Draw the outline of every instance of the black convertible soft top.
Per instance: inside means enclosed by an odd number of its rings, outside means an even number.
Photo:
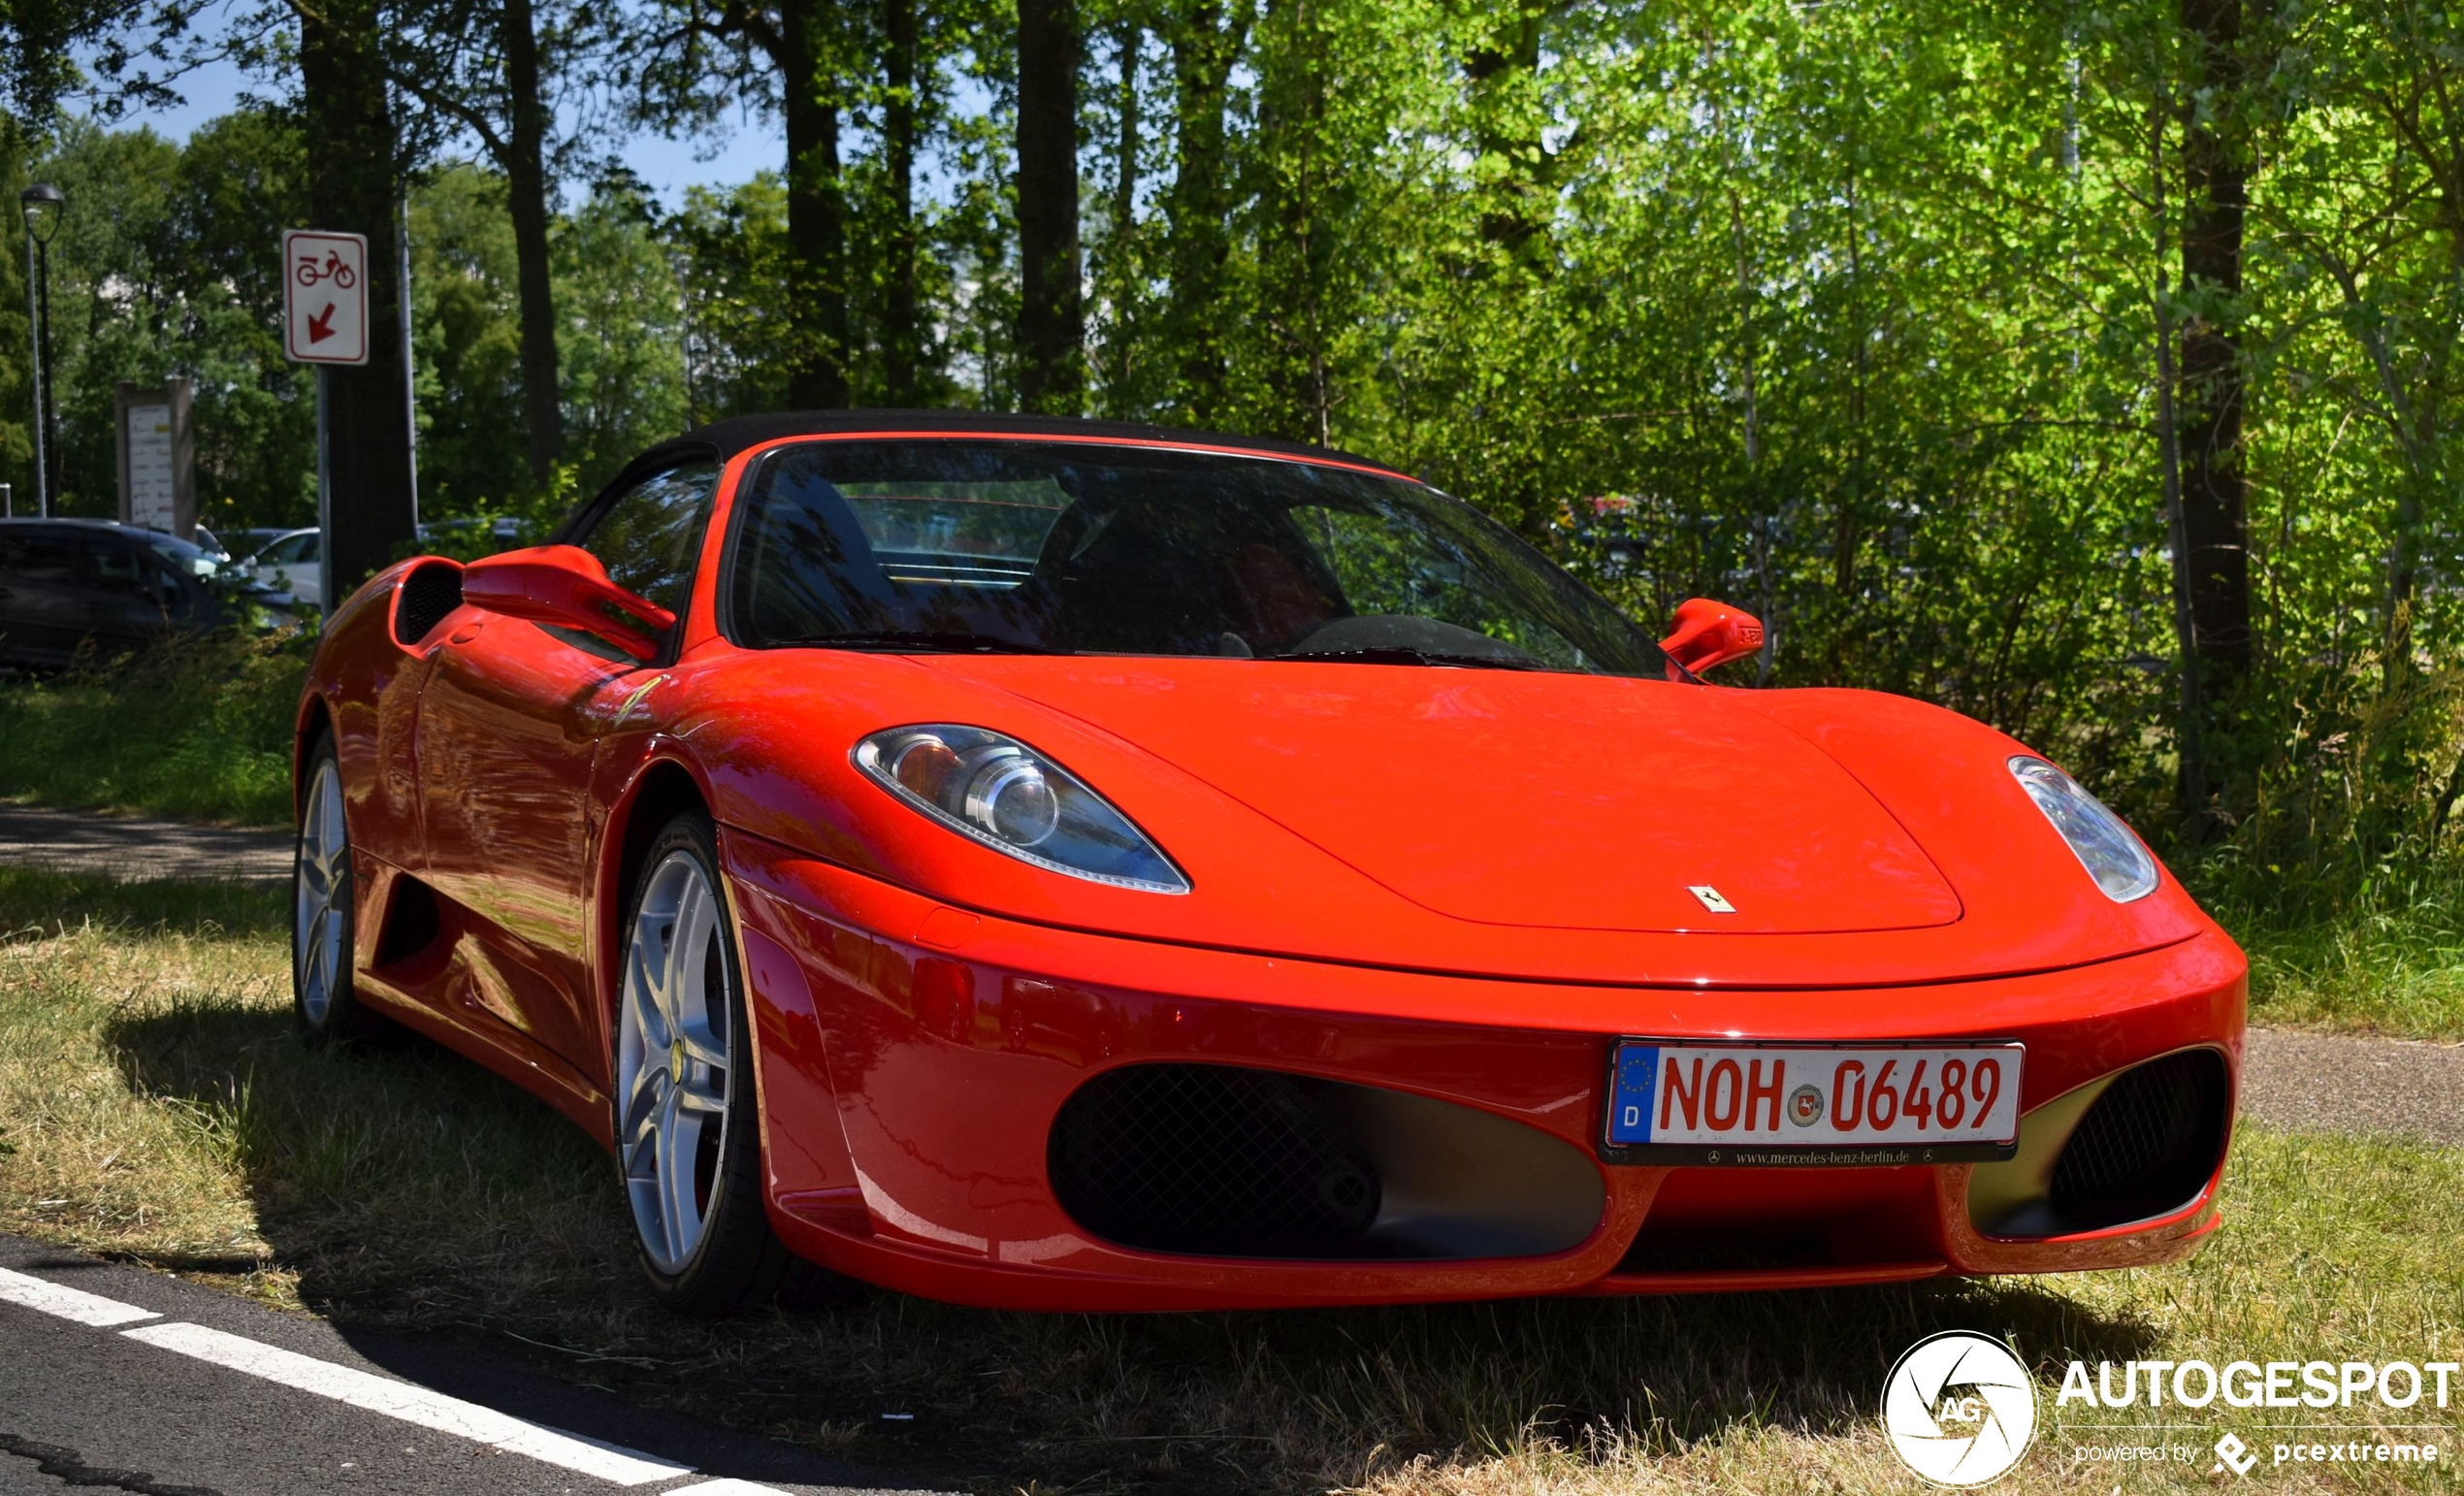
[[[749,414],[722,419],[690,430],[644,451],[559,526],[550,539],[567,541],[600,504],[653,472],[694,459],[726,461],[746,450],[794,437],[897,432],[1041,436],[1167,442],[1306,460],[1333,461],[1398,472],[1387,465],[1335,449],[1275,439],[1205,431],[1055,416],[955,410],[854,409]]]
[[[1066,417],[954,410],[869,409],[765,413],[726,418],[692,430],[655,448],[630,467],[638,467],[668,454],[716,454],[724,460],[752,447],[791,437],[893,431],[961,434],[1056,436],[1187,443],[1297,458],[1330,460],[1394,471],[1383,464],[1338,450],[1274,439],[1204,431]]]

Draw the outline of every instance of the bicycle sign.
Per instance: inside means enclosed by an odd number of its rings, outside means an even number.
[[[340,248],[328,248],[321,263],[311,254],[303,256],[298,262],[295,274],[301,286],[312,288],[321,280],[330,279],[337,288],[346,290],[353,288],[357,280],[356,269],[344,260]]]
[[[367,240],[359,234],[290,229],[281,236],[285,311],[285,346],[287,358],[299,362],[356,365],[368,363],[368,299],[366,285]]]

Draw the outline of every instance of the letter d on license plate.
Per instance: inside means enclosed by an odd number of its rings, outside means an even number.
[[[1735,1165],[1881,1165],[2009,1158],[2015,1153],[2024,1047],[2016,1042],[1947,1045],[1704,1044],[1625,1038],[1612,1049],[1602,1153],[1613,1162]]]

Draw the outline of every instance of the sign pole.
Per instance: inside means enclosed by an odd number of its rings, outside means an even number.
[[[41,319],[38,308],[36,243],[30,231],[27,237],[27,284],[29,303],[29,333],[31,347],[32,391],[34,403],[33,438],[38,516],[48,518],[49,509],[49,471],[46,438],[44,375],[44,361],[42,357]]]
[[[318,600],[320,616],[330,613],[330,596],[333,590],[324,580],[332,571],[333,539],[330,451],[330,367],[320,363],[316,368],[316,430],[317,525],[319,536],[320,596]]]
[[[411,485],[411,517],[415,535],[419,522],[415,377],[409,226],[406,192],[398,199],[398,242],[399,333],[402,350],[407,456]]]

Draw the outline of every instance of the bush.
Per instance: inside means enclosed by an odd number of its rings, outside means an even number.
[[[291,821],[291,729],[304,684],[312,634],[270,639],[218,634],[172,640],[129,659],[50,678],[0,685],[0,794],[57,805],[144,811],[184,818],[285,826]]]

